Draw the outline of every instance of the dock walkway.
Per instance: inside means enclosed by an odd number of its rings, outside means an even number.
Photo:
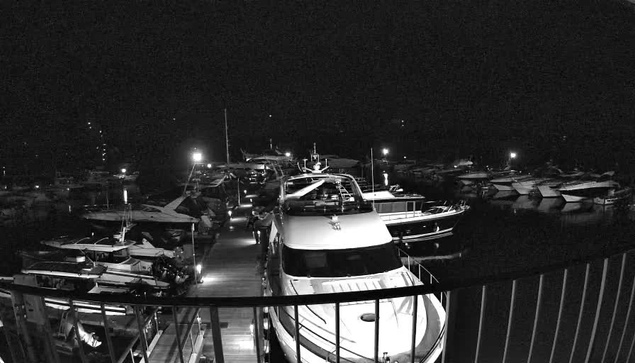
[[[205,248],[201,261],[202,265],[202,282],[191,288],[188,294],[189,297],[260,296],[261,292],[262,274],[259,269],[257,258],[261,246],[256,245],[251,232],[245,231],[246,219],[244,215],[251,209],[240,209],[234,214],[234,218],[225,226],[216,242],[209,248]],[[247,362],[254,363],[256,359],[256,351],[250,327],[253,317],[253,308],[221,308],[219,313],[225,361],[236,363]],[[204,341],[202,355],[212,358],[214,354],[211,331],[207,330]],[[210,309],[202,309],[200,314],[203,324],[210,326]],[[197,252],[201,250],[198,246]]]

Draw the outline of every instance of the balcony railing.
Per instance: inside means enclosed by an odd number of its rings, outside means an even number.
[[[81,325],[89,315],[93,325],[102,327],[104,349],[112,363],[130,361],[130,356],[137,356],[135,361],[156,362],[166,361],[195,362],[201,353],[219,363],[231,360],[224,354],[234,338],[222,331],[223,325],[219,318],[219,309],[238,309],[252,320],[251,339],[243,351],[252,352],[254,363],[272,360],[269,338],[273,334],[266,318],[268,310],[277,307],[287,313],[286,320],[291,332],[301,332],[303,328],[298,318],[298,309],[305,305],[332,304],[335,312],[335,347],[321,361],[348,362],[341,354],[339,317],[341,304],[362,301],[374,301],[377,312],[381,299],[418,296],[432,294],[442,297],[447,316],[438,344],[444,347],[439,360],[443,362],[612,362],[629,362],[635,345],[635,326],[633,307],[635,292],[635,254],[630,251],[608,251],[605,255],[554,266],[490,277],[444,282],[437,282],[425,268],[414,263],[408,263],[424,283],[420,286],[367,291],[299,296],[271,297],[167,298],[121,296],[83,295],[70,298],[62,291],[2,283],[1,287],[12,295],[11,302],[1,313],[13,362],[38,362],[93,361],[87,344],[73,345],[74,338],[65,336],[52,328],[60,320],[46,312],[44,298],[68,299],[69,307],[65,322],[72,325],[71,333],[79,342],[91,339]],[[127,323],[115,326],[116,319],[106,313],[105,305],[124,305],[132,312]],[[375,321],[374,362],[386,362],[379,348],[379,332],[381,321],[380,317]],[[80,314],[75,307],[87,301],[101,307],[101,314]],[[409,362],[425,361],[421,354],[415,354],[415,333],[413,329],[412,349],[408,357]],[[173,339],[173,349],[165,349],[157,342],[162,339]],[[295,334],[296,352],[305,342],[300,334]],[[302,362],[306,359],[298,354],[288,360]],[[64,343],[72,349],[63,354]],[[212,344],[203,344],[210,336]],[[128,334],[113,334],[117,330]]]

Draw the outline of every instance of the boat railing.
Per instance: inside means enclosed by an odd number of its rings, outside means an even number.
[[[375,311],[379,312],[379,300],[411,296],[413,305],[419,296],[444,293],[445,329],[436,347],[443,347],[440,362],[509,362],[513,361],[542,362],[627,362],[635,349],[635,327],[633,307],[635,299],[635,251],[623,246],[619,249],[606,249],[602,254],[524,270],[502,272],[495,275],[437,281],[425,267],[414,267],[425,284],[415,286],[340,293],[284,296],[218,297],[188,297],[170,298],[85,294],[69,297],[65,291],[46,289],[0,281],[0,287],[9,291],[12,297],[0,299],[4,306],[1,318],[8,336],[18,335],[22,344],[9,345],[16,362],[60,362],[50,325],[56,321],[36,306],[44,304],[43,298],[64,298],[68,300],[70,315],[77,314],[77,302],[88,301],[99,305],[120,304],[132,307],[132,327],[137,327],[134,340],[125,344],[117,342],[110,336],[112,318],[104,313],[90,314],[105,330],[103,351],[111,351],[109,362],[122,362],[135,351],[147,361],[161,362],[159,351],[172,351],[174,363],[190,361],[190,345],[204,341],[203,353],[218,363],[226,362],[224,351],[229,353],[236,346],[235,331],[222,330],[218,311],[254,317],[253,341],[248,348],[239,348],[251,355],[255,361],[262,362],[270,346],[263,343],[263,307],[287,307],[293,318],[294,331],[299,331],[298,308],[317,304],[332,304],[336,305],[334,321],[335,352],[329,347],[330,360],[344,362],[340,346],[339,306],[349,302],[374,301]],[[141,312],[161,307],[163,320],[174,320],[176,331],[168,335],[165,331],[160,339],[172,338],[172,345],[153,344],[145,335],[148,318]],[[368,323],[368,329],[374,329],[374,338],[369,339],[374,346],[376,363],[381,359],[379,332],[383,321],[378,314],[378,319]],[[81,353],[82,346],[78,361],[87,362],[86,351]],[[209,323],[211,335],[206,337],[202,329]],[[413,354],[398,362],[416,361]],[[289,360],[301,362],[303,357],[297,355]],[[416,258],[404,256],[408,265]],[[411,333],[413,343],[417,332],[415,327]],[[299,347],[301,338],[291,342]],[[150,354],[154,357],[145,359]]]
[[[437,285],[441,282],[435,277],[435,275],[419,262],[416,257],[412,257],[406,252],[402,249],[398,247],[397,249],[399,254],[399,256],[404,264],[422,283],[432,285]],[[440,293],[435,293],[435,295],[443,305],[447,298],[447,292],[438,292]]]

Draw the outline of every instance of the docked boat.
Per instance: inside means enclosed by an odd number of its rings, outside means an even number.
[[[512,183],[517,182],[521,182],[524,180],[531,178],[531,175],[517,175],[512,173],[508,175],[499,175],[489,181],[498,191],[505,191],[514,192],[516,191],[512,185]]]
[[[381,289],[413,286],[423,284],[402,263],[391,235],[369,201],[364,200],[355,180],[350,175],[314,173],[285,178],[280,189],[280,205],[276,213],[270,235],[266,269],[265,296],[304,295]],[[392,361],[409,361],[413,338],[416,347],[414,359],[419,362],[432,363],[438,358],[443,348],[446,314],[438,299],[432,294],[417,297],[417,311],[413,309],[412,297],[382,299],[378,305],[382,328],[378,332],[379,352]],[[335,311],[332,304],[297,307],[299,331],[295,330],[294,307],[274,307],[268,310],[269,318],[285,355],[292,361],[299,353],[302,362],[331,362],[334,356],[336,332]],[[374,362],[376,306],[373,300],[340,305],[339,318],[341,360],[351,362]],[[415,325],[417,330],[414,338],[412,332]],[[298,342],[300,351],[295,350]]]
[[[529,178],[524,178],[520,180],[513,181],[511,185],[516,192],[521,195],[529,195],[536,187],[536,185],[541,183],[547,180],[547,178],[537,177],[527,177]]]
[[[491,178],[491,174],[487,171],[480,171],[474,170],[476,171],[470,171],[466,173],[457,176],[456,179],[465,186],[470,186],[474,185],[483,184]]]
[[[627,187],[617,190],[612,190],[614,189],[609,190],[607,194],[603,196],[599,196],[594,198],[594,204],[606,206],[607,205],[613,205],[621,201],[630,201],[633,195],[633,191],[631,187]]]
[[[575,181],[563,184],[559,189],[560,192],[563,198],[567,202],[579,202],[596,197],[604,195],[610,190],[620,188],[620,184],[612,179],[614,172],[606,172],[596,179]]]
[[[154,204],[147,203],[143,204],[122,205],[115,209],[89,211],[81,216],[85,219],[106,222],[119,222],[127,218],[134,223],[144,222],[163,223],[185,224],[198,223],[199,219],[202,215],[200,209],[190,197],[185,196],[181,196],[168,203],[157,202]]]
[[[65,237],[53,240],[41,241],[42,244],[63,250],[81,251],[91,260],[97,264],[105,266],[108,270],[100,279],[111,284],[129,283],[129,278],[134,278],[147,285],[161,289],[165,289],[185,283],[193,274],[184,266],[179,268],[176,263],[170,263],[175,252],[154,247],[147,242],[140,244],[134,241],[125,239],[125,235],[117,237],[88,237],[73,239]]]
[[[424,196],[417,194],[394,193],[387,190],[375,192],[367,192],[363,193],[364,200],[372,201],[377,212],[386,225],[395,243],[411,243],[425,241],[443,237],[450,236],[454,228],[462,216],[469,210],[469,206],[463,201],[457,203],[443,202],[428,202]]]
[[[71,293],[106,294],[126,294],[141,295],[147,293],[146,288],[140,284],[130,284],[126,286],[111,286],[100,284],[99,280],[107,270],[105,266],[98,265],[80,255],[67,255],[64,259],[34,261],[28,258],[24,260],[25,265],[20,274],[16,274],[12,278],[16,283],[50,289],[67,291]],[[102,314],[100,304],[87,301],[74,300],[73,303],[78,313]],[[68,310],[70,306],[69,300],[62,298],[53,298],[45,297],[45,303],[47,307],[56,310]],[[126,315],[131,314],[131,310],[123,305],[105,304],[105,311],[107,315]]]
[[[565,182],[560,179],[547,179],[535,185],[542,198],[557,198],[561,196],[561,192],[557,189]]]
[[[111,287],[134,288],[140,289],[144,292],[159,296],[166,294],[171,287],[170,282],[162,281],[151,274],[152,264],[128,257],[119,258],[115,257],[118,251],[112,252],[83,251],[79,250],[69,251],[21,251],[26,267],[22,269],[22,273],[33,274],[46,274],[47,268],[54,272],[57,267],[62,270],[72,264],[76,268],[82,266],[93,266],[92,273],[85,277],[92,279],[94,283]],[[86,267],[79,270],[84,274]],[[105,268],[101,271],[99,267]]]
[[[535,185],[542,198],[556,198],[561,197],[561,192],[560,194],[559,188],[564,184],[580,178],[584,177],[584,173],[580,171],[574,171],[570,173],[565,173],[555,167],[550,170],[556,170],[558,174],[553,177],[547,179],[540,182]]]

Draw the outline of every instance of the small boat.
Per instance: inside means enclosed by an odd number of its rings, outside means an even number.
[[[615,173],[611,172],[607,172],[596,178],[595,176],[590,176],[582,180],[565,183],[558,189],[565,200],[569,203],[573,202],[574,203],[583,201],[587,199],[592,199],[603,195],[612,189],[616,189],[620,187],[619,183],[611,179]]]
[[[612,205],[620,201],[629,201],[633,195],[633,191],[631,187],[627,187],[622,189],[616,190],[612,190],[614,189],[609,190],[608,194],[604,196],[594,197],[594,204],[601,205]]]
[[[117,261],[112,253],[103,253],[103,256],[98,256],[99,252],[76,250],[72,251],[54,250],[52,251],[22,251],[21,254],[27,267],[23,268],[22,272],[28,274],[47,274],[47,271],[56,276],[79,277],[90,280],[96,284],[109,286],[129,288],[139,288],[147,293],[159,296],[164,295],[171,287],[170,283],[160,280],[152,275],[150,270],[138,272],[136,271],[130,272],[126,269],[133,270],[141,265],[140,260],[127,258],[123,261]],[[113,258],[112,262],[95,262],[86,255],[107,259],[109,255]],[[64,275],[69,271],[72,275]]]
[[[372,201],[379,216],[383,220],[392,236],[395,243],[410,243],[430,240],[451,235],[454,228],[460,219],[470,208],[464,201],[458,203],[442,202],[427,202],[424,196],[417,194],[400,194],[387,191],[363,193],[364,200]]]
[[[464,186],[471,186],[477,184],[483,184],[491,178],[491,173],[487,171],[478,171],[470,171],[466,173],[457,176],[456,179],[460,181]]]
[[[37,261],[29,264],[18,274],[14,275],[13,279],[16,283],[50,289],[91,294],[95,293],[118,294],[141,294],[145,291],[139,286],[126,286],[112,287],[100,286],[97,281],[107,269],[103,266],[97,265],[79,256],[69,256],[63,260],[49,261]],[[102,314],[100,304],[86,301],[78,301],[74,300],[73,303],[78,313]],[[69,300],[62,298],[50,298],[46,297],[45,302],[47,307],[57,310],[68,310],[70,306]],[[106,315],[127,315],[132,313],[131,309],[122,305],[105,304]]]
[[[565,182],[560,179],[548,179],[536,184],[536,187],[540,194],[542,198],[557,198],[561,196],[561,192],[557,189]]]
[[[119,222],[128,217],[132,223],[144,222],[184,224],[198,223],[199,219],[202,215],[200,209],[190,197],[186,196],[181,196],[168,203],[155,202],[156,204],[149,203],[137,205],[124,205],[114,209],[90,211],[81,215],[84,219],[107,222]]]
[[[41,244],[61,249],[73,250],[90,251],[116,255],[110,259],[116,259],[123,260],[127,257],[148,258],[156,258],[162,256],[173,258],[175,254],[173,251],[155,247],[146,240],[140,243],[130,240],[122,240],[117,236],[112,237],[90,237],[76,238],[62,237],[55,239],[42,241]],[[132,264],[127,264],[132,267],[123,270],[134,271]],[[149,268],[139,267],[142,270],[149,270]]]
[[[511,173],[508,175],[501,175],[494,178],[489,181],[499,191],[511,191],[515,192],[516,191],[512,185],[512,183],[522,181],[531,178],[531,175],[516,175],[515,173]]]
[[[276,213],[269,240],[264,295],[269,296],[283,296],[372,290],[420,285],[424,284],[402,264],[391,236],[382,220],[374,210],[370,201],[364,200],[353,176],[342,174],[311,173],[288,177],[281,183],[280,206]],[[341,330],[340,356],[344,362],[372,362],[374,356],[376,308],[380,311],[382,325],[379,331],[379,351],[385,354],[381,361],[410,361],[411,343],[415,342],[415,360],[424,363],[432,363],[438,358],[443,348],[446,314],[438,299],[433,294],[418,296],[416,312],[411,297],[382,299],[377,307],[373,300],[341,305],[339,315]],[[296,331],[293,307],[274,307],[268,310],[268,315],[283,352],[290,359],[299,355],[304,363],[331,361],[335,349],[336,314],[332,304],[299,306],[297,312],[300,329]],[[411,333],[416,325],[416,334]]]
[[[60,238],[55,240],[41,241],[42,244],[63,250],[81,251],[91,260],[98,264],[109,268],[100,278],[102,282],[112,285],[139,283],[162,290],[185,283],[192,274],[186,267],[179,268],[171,259],[175,256],[175,252],[153,247],[146,241],[140,245],[134,241],[125,239],[125,234],[117,237],[86,237],[78,239]]]

